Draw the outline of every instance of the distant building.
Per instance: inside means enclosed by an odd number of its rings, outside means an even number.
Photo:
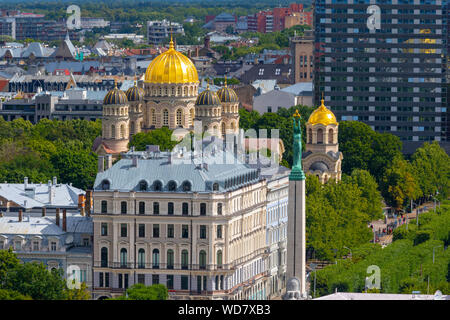
[[[117,40],[126,39],[131,40],[135,43],[143,43],[144,41],[144,36],[142,35],[138,35],[134,33],[113,33],[103,36],[104,39],[111,40]]]
[[[230,27],[234,30],[236,30],[237,18],[235,15],[228,13],[224,12],[216,16],[211,20],[207,21],[207,23],[202,27],[204,28],[221,32],[225,32],[226,31],[228,27]],[[209,19],[211,18],[210,16]]]
[[[258,64],[253,66],[248,70],[240,76],[240,80],[244,83],[251,83],[257,80],[268,80],[272,79],[277,81],[278,84],[289,84],[293,83],[293,69],[291,64]]]
[[[291,53],[292,58],[293,56],[294,76],[294,83],[303,82],[309,82],[313,81],[314,69],[314,39],[312,31],[307,30],[303,36],[294,37],[290,39]]]
[[[282,91],[289,92],[295,95],[296,99],[296,105],[313,106],[314,106],[313,101],[313,83],[311,82],[300,82],[293,85],[284,88],[280,90]]]
[[[253,103],[253,110],[258,112],[261,114],[268,112],[276,112],[282,108],[289,108],[296,105],[296,98],[294,94],[276,89],[267,93],[255,96]]]
[[[104,18],[97,18],[81,17],[81,29],[85,29],[102,28],[108,27],[110,24],[110,22],[105,20]]]
[[[176,36],[177,34],[184,35],[184,29],[182,24],[168,21],[164,19],[165,20],[159,21],[147,21],[147,35],[148,43],[157,45],[166,42],[168,38],[170,38],[171,33]]]

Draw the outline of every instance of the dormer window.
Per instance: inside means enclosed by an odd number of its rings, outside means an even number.
[[[103,180],[101,186],[103,191],[104,190],[109,190],[110,188],[110,184],[109,180]]]
[[[162,182],[158,180],[159,181],[155,181],[153,185],[153,187],[154,191],[161,191],[162,189]]]
[[[145,181],[140,181],[139,184],[139,191],[147,191],[148,185],[149,184]]]
[[[219,183],[214,183],[213,186],[213,191],[219,191]]]
[[[184,181],[182,185],[183,192],[184,191],[186,192],[191,191],[191,183],[188,181]]]
[[[172,180],[173,181],[169,181],[168,186],[168,190],[171,191],[176,191],[177,186],[176,182]]]

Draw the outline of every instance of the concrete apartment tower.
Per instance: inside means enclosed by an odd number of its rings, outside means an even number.
[[[306,286],[305,288],[306,274],[305,270],[306,264],[306,250],[305,245],[306,241],[305,234],[305,175],[302,168],[302,162],[301,158],[302,154],[301,129],[300,115],[297,110],[293,117],[293,126],[294,130],[293,137],[293,164],[289,179],[288,223],[287,238],[287,271],[288,287],[293,283],[299,283],[299,287],[296,286],[296,298],[306,297]],[[297,296],[298,292],[300,296]]]

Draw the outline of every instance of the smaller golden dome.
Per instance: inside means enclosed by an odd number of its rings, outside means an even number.
[[[138,101],[142,100],[144,96],[144,92],[142,88],[137,87],[136,81],[135,80],[134,86],[129,88],[126,92],[126,94],[128,101]]]
[[[225,76],[225,82],[224,87],[217,91],[217,94],[222,102],[238,102],[238,98],[237,95],[233,89],[227,87],[227,80]]]
[[[126,94],[121,90],[117,88],[117,84],[115,81],[115,87],[108,92],[104,98],[103,103],[105,105],[122,105],[127,103],[128,102]]]
[[[312,125],[321,124],[325,125],[326,126],[331,124],[335,124],[338,125],[336,118],[333,112],[324,105],[324,100],[322,97],[321,104],[316,110],[315,109],[308,119],[308,123]]]
[[[216,92],[210,90],[209,86],[208,82],[207,89],[199,94],[196,100],[196,101],[195,105],[200,106],[220,105],[222,103],[221,102]]]

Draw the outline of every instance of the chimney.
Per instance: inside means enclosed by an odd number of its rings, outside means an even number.
[[[132,166],[137,168],[138,166],[138,158],[137,156],[133,156],[132,161]]]
[[[99,173],[104,171],[104,156],[98,156],[98,171]]]
[[[60,209],[58,208],[56,208],[56,215],[55,213],[56,219],[56,225],[59,226],[60,226]]]
[[[199,57],[199,47],[196,47],[196,57]]]
[[[92,208],[92,192],[91,190],[87,190],[86,193],[86,199],[87,215],[89,216],[91,212]]]
[[[22,222],[23,218],[23,214],[22,209],[19,209],[18,216],[18,221],[21,222]]]
[[[42,207],[42,217],[45,217],[46,215],[46,208],[44,207]]]
[[[106,154],[106,164],[105,168],[106,170],[112,167],[112,155],[108,154],[107,156]]]
[[[52,186],[50,181],[49,180],[50,184],[48,186],[48,198],[49,204],[52,204],[53,198],[53,186]]]
[[[80,214],[81,216],[85,216],[85,209],[83,206],[80,210]]]
[[[28,185],[28,177],[24,177],[24,189],[26,189]]]
[[[67,222],[66,209],[63,209],[63,215],[62,228],[65,233],[67,230]]]
[[[55,175],[53,178],[53,185],[56,185],[57,183],[57,178]]]

